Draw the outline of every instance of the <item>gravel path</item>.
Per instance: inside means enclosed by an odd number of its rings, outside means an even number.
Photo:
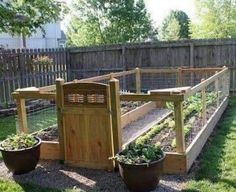
[[[75,168],[69,167],[62,165],[55,161],[41,161],[35,170],[27,174],[19,175],[14,175],[10,174],[2,161],[0,161],[0,177],[9,179],[14,180],[17,182],[27,182],[34,183],[40,185],[44,187],[48,187],[61,189],[72,188],[77,189],[75,188],[81,189],[85,191],[89,191],[91,190],[95,191],[118,192],[124,192],[128,191],[120,176],[118,172],[109,172],[101,170],[97,170],[80,168]],[[182,176],[172,175],[166,175],[161,180],[158,188],[153,191],[160,192],[173,192],[180,191],[183,187],[187,177]]]
[[[132,122],[125,127],[124,128],[122,134],[122,143],[124,144],[130,141],[130,139],[135,137],[136,136],[140,135],[140,133],[156,124],[156,122],[169,112],[169,110],[167,109],[153,109],[148,113],[142,117],[141,117],[136,121]]]

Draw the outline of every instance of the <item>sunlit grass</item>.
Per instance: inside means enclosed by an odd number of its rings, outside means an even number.
[[[31,113],[27,115],[27,123],[29,132],[35,132],[35,131],[43,129],[53,125],[57,123],[57,117],[55,109],[55,107],[51,107]],[[16,116],[9,116],[7,117],[0,117],[0,141],[3,140],[9,135],[16,133]]]

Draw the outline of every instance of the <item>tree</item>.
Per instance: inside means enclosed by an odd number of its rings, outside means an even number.
[[[197,14],[199,18],[199,22],[195,23],[192,23],[190,28],[191,28],[192,35],[190,35],[194,38],[221,38],[236,37],[236,6],[235,1],[229,0],[195,0]]]
[[[4,32],[8,33],[12,35],[18,35],[29,36],[39,28],[44,32],[43,26],[47,23],[59,20],[62,12],[65,10],[65,6],[60,2],[52,0],[11,0],[3,1],[5,0],[0,0],[0,32]]]
[[[180,39],[189,38],[189,24],[190,20],[186,13],[182,11],[176,10],[172,10],[169,15],[165,18],[162,24],[161,30],[160,32],[160,36],[162,40],[174,40]],[[174,31],[178,29],[178,34],[177,36],[177,31]],[[170,27],[173,26],[174,26],[174,28]],[[171,36],[168,35],[170,34]],[[173,39],[172,38],[173,36]]]
[[[148,14],[143,0],[112,0],[114,1],[106,0],[74,0],[73,5],[75,14],[71,18],[69,25],[67,29],[67,33],[68,44],[71,45],[79,46],[97,44],[117,43],[130,42],[136,42],[140,41],[145,40],[152,37],[157,33],[152,26],[149,13]]]
[[[174,19],[171,19],[168,25],[165,30],[165,34],[163,34],[163,39],[168,41],[171,40],[176,40],[180,39],[180,25],[177,19],[173,18]]]

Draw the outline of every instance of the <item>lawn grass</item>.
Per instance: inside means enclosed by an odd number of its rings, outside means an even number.
[[[0,178],[0,191],[3,192],[83,192],[83,190],[79,189],[67,189],[63,190],[48,188],[44,188],[34,184],[24,183],[18,183],[14,181],[5,180]]]
[[[195,192],[199,191],[208,192],[216,191],[223,192],[236,192],[236,98],[231,98],[228,107],[220,121],[219,125],[213,136],[208,140],[210,140],[200,156],[200,161],[199,168],[195,176],[195,180],[192,180],[187,183],[186,188],[182,191]]]
[[[57,123],[57,117],[55,109],[55,107],[51,107],[29,114],[27,117],[27,123],[29,132],[31,132],[31,133],[48,127]],[[14,116],[0,117],[0,141],[3,140],[9,135],[16,133],[16,116],[12,115]]]

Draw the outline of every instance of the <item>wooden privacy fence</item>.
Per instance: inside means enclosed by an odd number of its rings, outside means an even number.
[[[70,55],[69,73],[70,80],[76,79],[80,79],[104,74],[104,73],[127,70],[138,67],[143,68],[174,68],[183,67],[197,68],[202,67],[206,68],[214,67],[212,68],[226,66],[230,69],[231,77],[231,82],[230,89],[233,94],[236,90],[236,48],[236,39],[203,39],[201,40],[189,40],[166,42],[158,42],[140,43],[124,44],[88,47],[81,47],[69,49]],[[146,83],[148,84],[152,87],[152,83]]]
[[[31,86],[40,87],[49,85],[54,84],[56,78],[61,77],[67,80],[67,72],[66,61],[67,57],[65,49],[14,49],[10,50],[1,50],[0,53],[0,105],[7,104],[12,102],[11,92],[18,88],[31,87]],[[46,56],[47,56],[50,62],[49,64],[45,63],[40,63],[36,60]]]
[[[60,159],[71,165],[92,168],[101,168],[110,169],[114,166],[113,162],[107,159],[151,129],[154,124],[161,123],[168,117],[174,116],[175,126],[176,152],[166,152],[166,158],[164,164],[164,171],[167,173],[186,173],[190,168],[221,116],[228,104],[229,88],[229,71],[227,67],[221,68],[203,68],[175,69],[141,69],[137,68],[129,71],[115,73],[64,83],[64,80],[57,80],[56,85],[38,88],[20,89],[12,94],[17,101],[18,120],[20,131],[27,132],[27,119],[25,111],[25,98],[57,99],[57,107],[59,138],[59,142],[42,141],[41,150],[41,158],[46,159]],[[184,131],[184,120],[183,107],[184,103],[188,98],[198,93],[201,93],[201,117],[204,123],[202,128],[188,147],[186,147]],[[127,124],[146,114],[151,110],[157,107],[156,102],[172,102],[174,107],[173,112],[170,112],[156,122],[151,122],[150,125],[131,138],[126,142],[122,142],[122,134]],[[169,74],[174,73],[177,78],[175,81],[177,87],[168,89],[151,90],[147,93],[142,93],[142,80],[141,76],[146,73]],[[136,93],[121,93],[119,87],[119,82],[116,78],[130,75],[135,74],[135,81]],[[120,106],[120,101],[143,101],[150,102],[141,107],[136,109],[129,116],[121,115]],[[207,120],[206,115],[207,102],[206,97],[207,92],[216,92],[216,110]],[[183,87],[183,84],[194,82],[196,77],[199,83]],[[108,79],[108,83],[104,84],[98,83],[93,81],[100,81]],[[206,79],[199,80],[198,74],[202,74]],[[184,81],[184,78],[187,73],[190,80]],[[212,83],[214,88],[209,88]]]
[[[82,79],[100,75],[111,72],[117,72],[132,69],[137,67],[144,68],[173,68],[184,67],[197,68],[202,67],[206,68],[227,66],[230,70],[231,77],[230,84],[230,91],[234,94],[236,87],[236,39],[205,39],[201,40],[190,40],[167,42],[137,43],[100,46],[71,48],[65,49],[48,49],[4,50],[0,52],[0,104],[4,104],[11,103],[12,99],[9,94],[17,88],[23,88],[29,86],[34,86],[39,87],[53,84],[56,78],[60,77],[67,80]],[[32,68],[32,60],[39,56],[47,56],[53,60],[52,65],[48,66],[39,65]],[[145,89],[151,89],[156,81],[150,82],[147,78],[147,82],[143,81],[143,85],[146,84]],[[166,81],[163,77],[163,85]]]

